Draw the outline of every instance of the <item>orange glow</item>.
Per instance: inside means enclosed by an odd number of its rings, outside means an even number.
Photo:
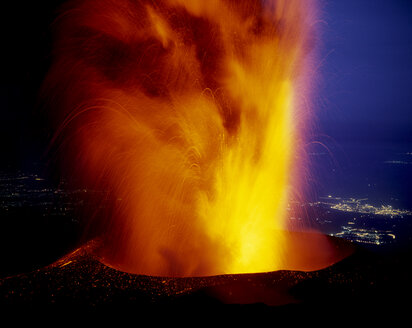
[[[285,231],[286,210],[291,191],[299,190],[298,173],[302,155],[303,119],[307,117],[303,102],[308,95],[308,73],[310,69],[310,41],[314,22],[314,1],[288,0],[257,0],[243,1],[227,0],[103,1],[79,0],[69,2],[56,23],[56,38],[54,63],[45,84],[59,129],[63,159],[71,173],[89,187],[109,191],[107,215],[90,221],[90,229],[100,229],[104,246],[100,252],[103,262],[123,270],[142,274],[183,276],[270,271],[280,269],[299,269],[299,254],[294,254],[290,235]],[[328,245],[320,236],[306,246],[320,252]],[[329,263],[315,264],[312,269],[325,266]],[[311,269],[305,261],[304,269]]]

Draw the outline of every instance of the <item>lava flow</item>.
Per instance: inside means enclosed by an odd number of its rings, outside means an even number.
[[[102,200],[106,205],[105,215],[89,216],[87,231],[98,232],[103,243],[99,255],[103,262],[118,269],[139,274],[171,276],[198,276],[294,269],[311,270],[330,265],[334,260],[325,238],[318,235],[302,239],[286,231],[286,214],[291,193],[298,193],[302,180],[304,130],[310,115],[308,101],[313,69],[313,36],[316,16],[313,0],[162,0],[74,0],[66,2],[54,24],[55,40],[52,65],[44,84],[53,122],[58,128],[54,142],[58,144],[65,172],[88,188],[109,191]],[[321,261],[308,261],[312,258],[321,257]]]

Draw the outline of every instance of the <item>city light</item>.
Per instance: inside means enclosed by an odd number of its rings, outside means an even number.
[[[378,245],[385,244],[393,242],[396,237],[391,231],[381,231],[373,229],[361,229],[345,226],[343,226],[341,232],[335,233],[329,235],[347,239],[357,243]]]
[[[333,198],[330,194],[327,198],[329,200],[340,201],[337,203],[333,203],[321,201],[320,200],[319,204],[324,204],[328,206],[332,209],[340,211],[357,213],[381,215],[393,217],[401,217],[409,215],[412,215],[412,211],[399,209],[396,209],[389,205],[374,206],[367,203],[363,203],[368,199],[366,198],[360,199],[352,198],[346,199],[338,197]]]

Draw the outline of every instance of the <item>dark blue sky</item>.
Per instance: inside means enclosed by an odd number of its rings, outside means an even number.
[[[408,0],[321,0],[322,16],[323,20],[320,38],[322,44],[321,59],[323,60],[321,70],[321,85],[316,102],[317,106],[315,112],[318,117],[320,130],[338,141],[408,141],[412,141],[412,135],[410,131],[412,124],[411,106],[412,98],[412,1]]]

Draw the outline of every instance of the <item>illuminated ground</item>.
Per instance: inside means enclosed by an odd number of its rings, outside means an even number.
[[[190,307],[213,309],[228,307],[232,309],[294,312],[309,309],[320,311],[343,310],[349,313],[357,312],[370,313],[366,310],[385,309],[386,313],[396,312],[403,314],[404,295],[410,295],[411,288],[408,265],[402,262],[402,254],[377,255],[368,251],[360,249],[344,260],[328,268],[313,272],[281,271],[267,273],[187,278],[168,278],[134,275],[118,271],[101,264],[90,252],[94,245],[90,243],[49,266],[33,272],[14,276],[0,280],[1,308],[26,308],[47,309],[51,308],[122,309],[133,309],[137,311],[145,306]],[[344,248],[348,246],[342,239],[332,238],[337,248]]]

